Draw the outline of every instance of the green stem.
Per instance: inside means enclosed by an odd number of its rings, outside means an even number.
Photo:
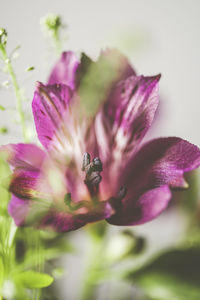
[[[7,54],[5,46],[0,43],[0,51],[1,51],[4,62],[7,67],[7,70],[10,76],[13,85],[16,98],[16,106],[18,113],[22,130],[23,137],[25,142],[28,142],[26,126],[25,121],[25,115],[23,111],[22,105],[22,101],[20,89],[15,73],[10,60]]]
[[[58,30],[54,30],[52,34],[52,36],[56,51],[59,56],[62,51],[62,47],[61,42],[59,37],[59,33]]]
[[[37,261],[35,267],[36,271],[38,272],[42,272],[43,270],[43,266],[41,262],[41,252],[42,252],[40,241],[40,232],[33,229],[34,230],[33,234],[34,232],[35,240],[35,245],[36,249],[35,250],[37,254]],[[35,289],[34,298],[34,300],[39,300],[41,296],[41,289]]]
[[[101,264],[101,257],[103,245],[103,239],[92,236],[90,232],[89,236],[90,238],[90,248],[88,252],[88,257],[87,259],[85,273],[84,272],[82,287],[80,297],[81,300],[93,300],[97,297],[95,297],[95,292],[97,285],[98,273],[100,272]]]

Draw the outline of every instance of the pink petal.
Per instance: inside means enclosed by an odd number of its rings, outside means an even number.
[[[78,229],[79,228],[87,224],[88,223],[95,222],[101,220],[102,220],[111,216],[113,212],[112,208],[108,202],[100,202],[97,206],[92,208],[87,212],[77,212],[74,214],[67,213],[63,211],[64,212],[60,212],[54,209],[50,210],[42,220],[39,226],[41,228],[50,228],[58,232],[65,232]]]
[[[103,161],[107,161],[112,157],[117,160],[120,160],[123,156],[123,162],[134,152],[135,152],[140,142],[151,125],[159,102],[158,95],[158,82],[160,78],[160,75],[152,77],[133,76],[119,83],[113,90],[109,98],[105,103],[96,118],[96,130],[97,138],[100,150],[100,156]]]
[[[129,161],[124,169],[122,169],[119,177],[118,186],[125,186],[127,189],[127,194],[121,204],[121,208],[117,208],[116,216],[114,216],[108,221],[114,224],[129,225],[143,223],[156,217],[166,206],[170,198],[170,193],[168,188],[184,188],[188,186],[183,176],[185,172],[188,172],[200,166],[200,150],[194,145],[184,140],[174,137],[170,138],[162,138],[150,141],[143,146],[133,158]]]
[[[73,90],[74,90],[75,86],[76,72],[79,65],[79,61],[77,60],[76,55],[71,51],[67,51],[69,52],[63,52],[60,59],[58,60],[51,73],[49,77],[48,82],[49,85],[56,84],[64,84],[68,86]]]
[[[38,192],[37,190],[39,177],[40,173],[39,171],[22,169],[16,169],[13,174],[10,184],[10,191],[19,198],[26,199],[36,198],[36,193]]]
[[[33,170],[34,169],[39,169],[44,160],[46,155],[45,152],[35,145],[33,144],[24,144],[20,143],[22,144],[11,144],[3,146],[0,147],[0,151],[5,153],[7,159],[9,164],[13,167],[16,168],[25,168]]]
[[[96,133],[100,156],[104,166],[103,177],[101,187],[103,195],[108,195],[110,188],[112,191],[117,179],[117,175],[124,166],[128,160],[136,151],[143,137],[151,125],[159,102],[158,93],[158,82],[160,78],[160,75],[151,77],[137,76],[132,76],[116,85],[109,97],[96,117],[95,124]]]
[[[9,203],[8,207],[8,211],[11,216],[14,220],[16,225],[18,226],[22,226],[25,224],[25,220],[29,210],[29,206],[30,202],[29,200],[21,199],[17,197],[14,195],[12,195],[12,197]]]
[[[46,86],[41,83],[38,83],[37,88],[35,92],[32,104],[33,113],[37,132],[38,133],[38,137],[43,146],[48,149],[49,145],[50,145],[53,138],[56,134],[63,121],[63,117],[67,109],[72,96],[71,90],[65,85],[48,85]],[[57,138],[62,145],[62,141],[57,137]]]
[[[164,186],[159,187],[142,192],[144,193],[137,199],[132,198],[128,199],[127,196],[124,202],[119,206],[113,207],[116,209],[116,213],[107,220],[110,224],[119,225],[133,225],[142,224],[152,220],[158,216],[167,206],[171,198],[171,192],[168,186],[164,184]]]

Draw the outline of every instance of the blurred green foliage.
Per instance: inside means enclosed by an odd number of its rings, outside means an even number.
[[[137,284],[144,290],[146,295],[148,299],[157,300],[199,300],[200,290],[200,248],[193,248],[189,249],[175,249],[164,253],[157,257],[137,271],[130,272],[126,274],[125,279],[130,281],[135,284]]]
[[[74,251],[74,249],[67,239],[65,234],[60,234],[53,232],[43,231],[30,228],[16,227],[13,220],[8,213],[7,207],[11,196],[8,190],[11,172],[4,155],[0,155],[0,300],[2,295],[6,299],[20,300],[24,299],[28,300],[32,300],[34,294],[43,299],[44,293],[45,290],[38,292],[38,289],[46,287],[52,284],[54,277],[43,272],[48,268],[48,273],[52,274],[56,274],[57,266],[56,267],[50,262],[54,259],[65,253]],[[30,293],[30,289],[34,290],[33,294]]]
[[[114,83],[118,81],[121,77],[127,66],[125,61],[121,57],[120,53],[116,50],[107,49],[101,53],[97,61],[95,62],[91,61],[85,54],[82,54],[81,61],[81,65],[83,68],[80,75],[80,80],[79,91],[81,99],[80,105],[79,109],[81,114],[85,115],[89,117],[93,117],[98,110],[100,105],[108,96]]]

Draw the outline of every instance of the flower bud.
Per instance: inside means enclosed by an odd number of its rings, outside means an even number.
[[[4,46],[7,44],[7,33],[5,29],[4,28],[0,28],[0,44]]]

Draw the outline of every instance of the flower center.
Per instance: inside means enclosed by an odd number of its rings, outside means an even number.
[[[98,194],[99,188],[99,183],[100,183],[102,178],[100,174],[100,173],[103,170],[102,163],[99,157],[94,158],[91,162],[90,154],[86,152],[83,156],[83,159],[82,172],[83,170],[86,174],[84,182],[86,185],[92,197],[96,196]]]

